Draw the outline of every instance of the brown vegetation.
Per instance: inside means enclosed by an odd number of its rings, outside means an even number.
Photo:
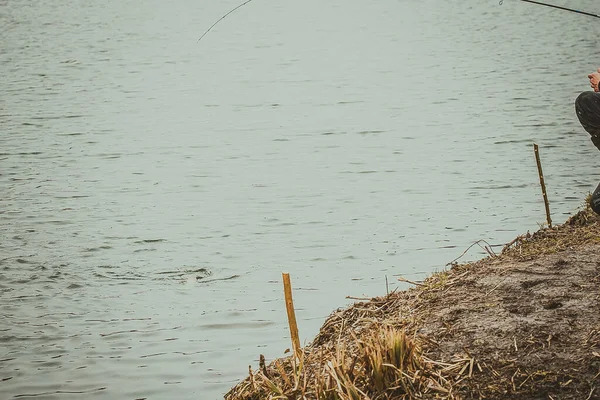
[[[415,399],[600,399],[600,226],[600,219],[587,207],[561,225],[518,237],[499,254],[473,263],[454,265],[447,271],[435,274],[411,289],[372,299],[335,312],[329,317],[312,343],[303,349],[301,356],[278,359],[266,366],[261,356],[261,365],[224,397],[228,400],[295,399],[342,400]]]

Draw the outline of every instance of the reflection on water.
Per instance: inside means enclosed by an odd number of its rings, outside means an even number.
[[[513,3],[408,1],[374,4],[359,2],[253,2],[221,22],[198,44],[197,39],[206,27],[237,4],[229,2],[62,3],[0,0],[0,87],[0,235],[0,392],[3,398],[80,398],[217,399],[245,374],[261,353],[276,358],[289,346],[280,274],[291,273],[300,329],[305,341],[313,337],[329,312],[348,303],[345,296],[373,296],[385,293],[387,277],[392,287],[396,274],[414,278],[442,268],[480,238],[499,246],[545,220],[531,144],[539,143],[554,221],[564,220],[597,183],[596,151],[574,117],[573,101],[579,91],[587,90],[586,75],[597,67],[590,57],[599,36],[594,19]],[[577,8],[599,11],[591,0],[577,2]],[[466,258],[486,255],[474,245]]]

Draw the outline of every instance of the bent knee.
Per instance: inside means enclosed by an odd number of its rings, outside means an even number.
[[[588,105],[588,106],[594,103],[598,103],[598,97],[600,97],[600,93],[593,92],[589,91],[584,91],[586,92],[583,92],[576,98],[575,103],[576,108],[580,109],[583,108],[587,108],[584,106]]]

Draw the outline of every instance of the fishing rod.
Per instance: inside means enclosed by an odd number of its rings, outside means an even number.
[[[541,2],[530,0],[519,0],[521,1],[553,8],[585,15],[597,18],[600,18],[600,15],[587,12],[579,10],[569,8]],[[215,26],[221,21],[238,9],[247,4],[253,0],[246,0],[246,1],[232,9],[220,18],[209,27],[200,37],[197,42],[198,42]],[[499,5],[503,4],[504,0],[500,0]]]
[[[245,5],[251,2],[253,0],[248,0],[234,8],[228,12],[220,18],[207,29],[201,36],[198,40],[197,42],[199,42],[210,30],[222,20],[235,11]]]
[[[562,10],[568,11],[585,15],[597,18],[600,18],[600,15],[573,9],[559,6],[540,2],[531,0],[519,0],[521,1],[539,5],[545,6]],[[504,0],[500,0],[499,4],[502,5]]]

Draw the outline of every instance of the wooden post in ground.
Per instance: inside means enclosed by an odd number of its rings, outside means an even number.
[[[545,185],[540,158],[538,145],[534,143],[534,150],[538,171],[543,197],[547,219],[548,227],[552,228],[552,222],[551,220],[549,204]]]
[[[292,291],[289,273],[282,273],[284,288],[284,292],[287,312],[290,332],[291,336],[292,346],[294,353],[294,357],[300,358],[301,354],[300,352],[301,350],[299,337],[298,330],[293,303],[292,295]]]

